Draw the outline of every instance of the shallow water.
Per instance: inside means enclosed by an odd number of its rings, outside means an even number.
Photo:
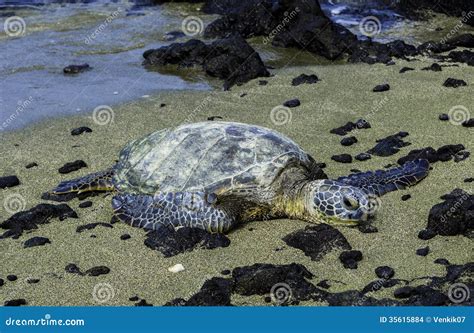
[[[8,18],[20,17],[24,22],[17,20],[20,29],[8,35],[6,29],[0,32],[0,46],[2,50],[0,61],[0,78],[2,85],[0,92],[1,111],[0,116],[1,131],[15,129],[47,117],[89,111],[100,105],[110,105],[139,98],[144,95],[162,90],[181,89],[209,89],[209,83],[203,80],[203,75],[196,75],[192,81],[173,75],[147,71],[141,64],[143,50],[154,48],[170,43],[163,40],[166,31],[179,30],[186,11],[184,6],[160,7],[137,7],[133,2],[123,1],[112,3],[100,1],[86,4],[51,4],[31,6],[4,6],[0,12],[7,15],[1,19],[1,26]],[[88,63],[93,69],[77,75],[65,75],[61,72],[66,65]],[[21,32],[17,37],[13,35]]]

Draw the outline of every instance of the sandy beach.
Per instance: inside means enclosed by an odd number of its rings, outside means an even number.
[[[4,205],[14,196],[21,198],[22,211],[45,201],[40,199],[42,193],[51,189],[60,181],[80,176],[112,166],[124,144],[151,132],[187,122],[203,121],[212,116],[221,116],[223,120],[255,124],[271,128],[287,135],[300,145],[318,161],[327,163],[326,173],[332,178],[349,174],[351,169],[368,170],[382,169],[414,149],[431,146],[436,149],[447,144],[463,144],[467,151],[473,152],[474,142],[471,129],[438,119],[438,115],[460,105],[473,112],[474,96],[472,89],[474,71],[466,65],[453,66],[447,63],[442,72],[422,71],[421,68],[431,65],[432,59],[419,57],[411,62],[399,60],[393,66],[356,64],[292,67],[274,70],[266,85],[260,85],[258,79],[225,91],[197,91],[165,92],[107,109],[99,116],[91,113],[61,118],[49,119],[21,130],[0,134],[1,175],[18,175],[21,185],[1,190],[0,220],[5,221],[11,214]],[[378,233],[361,233],[357,228],[337,227],[354,249],[362,251],[363,257],[356,270],[344,269],[338,258],[340,251],[336,249],[315,262],[301,251],[286,245],[282,237],[306,226],[305,222],[285,219],[250,223],[230,233],[231,246],[211,250],[201,249],[167,258],[144,245],[146,231],[118,222],[111,228],[98,227],[79,233],[75,232],[78,226],[96,222],[109,222],[112,216],[111,197],[102,195],[88,198],[94,204],[88,208],[79,208],[79,199],[67,203],[78,214],[79,219],[54,220],[16,239],[8,238],[0,241],[0,279],[12,273],[19,278],[13,282],[7,281],[1,288],[1,301],[23,298],[31,305],[133,305],[129,298],[136,295],[154,305],[161,305],[175,298],[187,299],[199,290],[206,280],[220,275],[223,270],[260,263],[287,264],[295,262],[303,265],[316,276],[310,282],[332,281],[330,291],[335,292],[362,288],[375,279],[374,268],[387,265],[395,269],[395,278],[409,280],[426,276],[444,276],[445,268],[433,261],[443,257],[453,264],[463,264],[473,260],[473,241],[465,236],[437,236],[429,240],[422,240],[417,237],[418,232],[426,227],[429,209],[440,201],[439,197],[457,188],[472,192],[473,185],[463,180],[473,176],[474,164],[472,157],[458,163],[452,161],[435,163],[427,178],[412,188],[387,194],[381,198],[381,208],[373,223]],[[354,155],[374,147],[376,139],[380,139],[404,130],[410,134],[404,139],[412,144],[391,157],[374,157],[368,161],[343,164],[331,160],[332,155],[346,153]],[[373,128],[353,132],[359,142],[349,147],[340,145],[341,137],[328,131],[360,118],[368,120]],[[83,270],[102,265],[110,268],[110,273],[96,277],[66,273],[65,266],[72,262]],[[113,289],[113,296],[105,303],[99,303],[92,295],[97,283],[108,283]],[[234,296],[231,303],[237,305],[265,305],[264,296]],[[89,167],[64,175],[57,172],[65,163],[81,159]],[[291,80],[302,73],[318,75],[320,82],[292,87]],[[24,241],[34,236],[48,237],[51,244],[23,249]],[[293,97],[302,101],[299,107],[279,110],[279,115],[271,110]],[[455,89],[442,86],[449,77],[465,80],[469,85]],[[367,294],[376,298],[393,298],[394,287]],[[71,136],[71,129],[88,125],[94,132]],[[380,93],[371,92],[374,86],[389,82],[391,90]],[[179,263],[186,269],[178,273],[169,273],[168,268]],[[430,250],[427,256],[416,255],[416,250],[428,246]],[[398,73],[403,66],[414,67],[414,71]],[[403,194],[411,194],[411,200],[401,201]],[[37,284],[27,283],[28,278],[40,279]],[[132,235],[130,239],[120,240],[122,234]],[[426,281],[421,279],[410,283],[415,286]],[[27,169],[26,165],[33,162],[39,166]],[[316,301],[301,304],[320,304]]]

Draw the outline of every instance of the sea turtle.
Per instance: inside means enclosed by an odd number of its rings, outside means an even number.
[[[365,220],[372,215],[371,196],[376,196],[415,184],[427,175],[430,164],[425,160],[417,160],[389,170],[353,174],[329,181],[314,159],[289,138],[273,130],[258,126],[233,122],[209,121],[182,125],[175,128],[160,130],[127,144],[121,152],[118,163],[111,169],[60,183],[52,192],[56,194],[102,190],[114,191],[112,206],[117,217],[133,226],[148,229],[158,229],[160,225],[199,227],[212,232],[226,232],[243,222],[269,218],[285,217],[313,222],[353,224]]]

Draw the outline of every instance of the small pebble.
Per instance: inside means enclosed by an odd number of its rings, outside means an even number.
[[[292,108],[299,106],[301,104],[299,100],[300,99],[291,99],[293,100],[289,100],[283,103],[283,106],[287,107]]]
[[[79,267],[75,264],[71,263],[69,264],[65,267],[65,271],[68,273],[72,273],[81,274]]]
[[[448,78],[442,85],[446,87],[457,88],[461,86],[467,86],[467,84],[464,80],[460,80],[452,78]]]
[[[17,276],[12,274],[13,275],[7,275],[7,280],[12,282],[17,280],[18,279]]]
[[[268,81],[264,80],[259,80],[259,85],[263,86],[268,84]]]
[[[375,269],[375,274],[380,278],[386,279],[390,279],[394,276],[395,272],[394,272],[393,268],[392,268],[388,266],[380,266]]]
[[[137,296],[133,296],[129,298],[129,301],[133,301],[134,302],[139,300],[139,297]]]
[[[0,287],[4,285],[5,281],[4,280],[0,278]]]
[[[146,300],[143,299],[141,300],[137,303],[136,302],[135,306],[153,306],[153,304],[147,303]]]
[[[401,199],[402,201],[406,201],[410,199],[411,197],[411,195],[410,194],[406,194],[402,196]]]
[[[382,85],[377,85],[377,86],[373,88],[373,92],[382,92],[390,90],[390,85],[388,84],[380,84]]]
[[[92,202],[90,201],[83,201],[85,202],[81,202],[78,206],[80,208],[87,208],[92,206]]]
[[[58,169],[59,173],[64,174],[79,170],[79,169],[87,167],[87,165],[84,161],[80,160],[75,160],[77,161],[67,163],[62,166],[62,167]]]
[[[222,273],[220,274],[224,275],[228,275],[232,272],[231,271],[227,269],[220,272]]]
[[[357,155],[356,154],[355,159],[359,161],[363,161],[371,159],[371,155],[367,153],[361,153]]]
[[[444,265],[448,265],[450,264],[448,260],[444,258],[439,258],[435,260],[434,259],[434,263]]]
[[[33,278],[28,278],[27,281],[27,283],[31,284],[35,284],[39,282],[40,280],[41,279]]]
[[[341,252],[339,258],[345,268],[356,269],[358,268],[357,262],[362,260],[362,252],[357,250],[351,250],[349,251],[345,251]]]
[[[340,163],[352,163],[352,156],[348,154],[342,154],[338,155],[334,155],[330,158],[333,160]]]
[[[16,299],[12,300],[9,300],[4,302],[4,306],[15,306],[26,305],[27,303],[25,299]]]
[[[213,121],[217,119],[223,119],[223,117],[219,116],[211,116],[206,119],[209,121]]]
[[[108,267],[104,266],[98,266],[88,269],[85,273],[86,275],[93,276],[97,276],[107,274],[111,271],[110,270]]]
[[[168,268],[168,271],[173,273],[177,273],[185,270],[184,266],[181,264],[177,264],[173,266]]]
[[[16,186],[20,184],[20,182],[17,176],[13,175],[9,176],[0,177],[0,189],[2,189]]]
[[[71,131],[71,135],[76,136],[84,133],[88,133],[92,132],[92,129],[88,127],[84,126],[76,128]]]
[[[421,248],[416,250],[416,254],[420,256],[427,256],[429,252],[429,247],[427,246],[428,247]]]
[[[449,115],[444,113],[442,115],[441,113],[438,117],[439,120],[444,121],[448,121],[449,119]]]
[[[346,137],[344,138],[340,141],[341,145],[346,146],[350,146],[358,142],[357,138],[353,136],[349,137]]]
[[[394,291],[394,297],[397,298],[407,298],[411,296],[413,292],[413,287],[408,286],[404,286],[404,287],[399,288]]]
[[[357,226],[358,230],[363,233],[374,233],[378,232],[378,229],[374,226],[372,224],[366,223],[362,223]]]
[[[469,118],[471,119],[465,120],[466,121],[462,122],[462,126],[465,127],[469,128],[474,127],[474,118]]]
[[[404,73],[408,71],[412,71],[415,69],[413,68],[408,67],[404,67],[400,69],[399,73]]]
[[[51,241],[48,239],[49,238],[36,236],[37,237],[33,237],[24,242],[24,248],[28,248],[38,246],[42,246],[46,244],[51,244]]]
[[[164,107],[167,105],[165,103],[161,103],[160,106],[160,108]]]
[[[464,179],[464,182],[468,183],[473,182],[474,182],[474,178],[470,177],[472,178],[468,178]]]
[[[120,236],[120,239],[123,240],[127,240],[131,238],[131,235],[127,234],[124,234]]]
[[[424,240],[428,240],[436,236],[436,233],[431,230],[427,229],[423,229],[425,230],[421,230],[418,234],[418,238]]]
[[[28,164],[24,167],[28,169],[31,168],[38,166],[38,164],[34,162]]]

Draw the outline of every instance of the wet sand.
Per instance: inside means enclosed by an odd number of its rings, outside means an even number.
[[[444,67],[442,72],[420,71],[433,60],[421,59],[410,62],[399,61],[393,66],[360,64],[312,66],[274,70],[265,87],[255,80],[226,92],[178,92],[164,93],[112,108],[113,121],[101,126],[90,114],[51,120],[14,132],[1,134],[0,175],[18,175],[22,185],[0,191],[3,203],[18,192],[24,200],[26,210],[42,202],[40,195],[61,181],[110,167],[124,144],[149,132],[187,122],[203,121],[209,116],[222,116],[224,120],[251,123],[276,129],[292,138],[317,160],[329,164],[325,171],[332,178],[350,173],[350,169],[373,170],[395,162],[412,149],[462,143],[468,151],[473,151],[474,145],[471,129],[438,120],[438,114],[446,113],[455,106],[464,105],[473,113],[474,97],[474,70],[462,64],[457,67]],[[375,279],[374,268],[385,264],[394,268],[396,278],[409,280],[421,276],[445,275],[444,266],[433,263],[436,258],[445,258],[455,265],[472,261],[473,241],[464,236],[436,237],[426,242],[417,238],[418,231],[425,228],[430,207],[442,200],[438,198],[456,188],[473,191],[473,185],[462,180],[473,176],[474,164],[472,157],[462,162],[438,162],[425,180],[413,188],[388,194],[382,197],[382,207],[373,223],[378,229],[377,233],[363,234],[356,228],[338,227],[354,249],[362,251],[364,257],[357,270],[344,269],[338,258],[339,250],[332,251],[316,263],[301,251],[286,245],[281,238],[291,232],[305,227],[308,223],[283,219],[250,223],[228,235],[231,240],[230,247],[211,250],[198,250],[168,258],[144,245],[145,231],[117,222],[112,229],[100,227],[76,234],[77,226],[95,222],[109,222],[112,215],[109,197],[92,196],[93,207],[78,209],[79,200],[67,202],[79,215],[79,219],[53,220],[16,240],[9,238],[0,241],[0,279],[14,273],[19,279],[1,286],[1,301],[25,297],[29,305],[99,305],[91,295],[97,283],[108,283],[114,289],[114,297],[104,305],[133,305],[127,298],[136,295],[157,306],[177,297],[188,298],[199,290],[205,280],[220,275],[221,270],[259,263],[285,264],[294,262],[303,264],[314,274],[313,285],[324,279],[341,281],[330,288],[332,292],[362,288]],[[355,155],[374,146],[375,140],[404,130],[411,134],[405,139],[413,144],[390,157],[373,157],[370,161],[342,164],[331,161],[331,155],[345,153]],[[373,128],[354,132],[359,142],[349,148],[339,144],[342,137],[328,133],[331,129],[361,118],[368,120]],[[292,98],[300,98],[301,106],[291,109],[291,120],[279,125],[272,121],[271,112],[273,108]],[[83,270],[103,264],[112,270],[109,274],[93,277],[66,273],[64,267],[73,262]],[[316,84],[293,87],[290,80],[302,73],[315,74],[322,80]],[[63,163],[83,159],[89,167],[66,175],[58,174]],[[266,304],[263,296],[233,297],[232,303],[237,305]],[[25,249],[22,242],[34,236],[49,237],[51,244]],[[443,87],[443,82],[449,77],[466,80],[468,86],[455,89]],[[70,130],[80,126],[89,126],[94,132],[71,137]],[[392,297],[395,287],[368,294],[377,298]],[[390,83],[390,92],[372,93],[374,85]],[[185,270],[179,273],[171,273],[166,269],[178,263],[184,264]],[[430,246],[430,252],[425,258],[415,254],[416,249]],[[0,204],[0,221],[12,215]],[[417,70],[399,74],[403,66],[413,67]],[[41,279],[36,285],[26,283],[28,277]],[[408,193],[413,196],[405,203],[399,198]],[[25,164],[36,162],[39,166],[26,170]],[[119,238],[125,232],[132,237],[124,241]]]

